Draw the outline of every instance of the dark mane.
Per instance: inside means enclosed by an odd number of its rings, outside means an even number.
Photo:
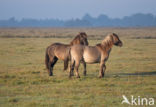
[[[113,42],[111,36],[112,35],[107,35],[103,41],[101,42],[103,43],[100,43],[96,44],[96,47],[101,50],[104,51],[105,50],[106,51],[110,49],[111,47],[112,49]]]
[[[81,38],[86,39],[87,38],[87,34],[84,32],[80,32],[70,43],[70,45],[79,44],[85,45],[84,44],[82,40],[81,42]],[[88,42],[87,40],[86,42]]]

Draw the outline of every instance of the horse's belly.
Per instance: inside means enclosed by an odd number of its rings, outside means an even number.
[[[94,55],[86,53],[84,53],[84,56],[83,56],[86,63],[99,63],[101,58],[100,55]]]

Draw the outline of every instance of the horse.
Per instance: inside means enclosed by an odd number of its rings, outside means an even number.
[[[47,47],[45,55],[45,64],[49,74],[49,76],[53,76],[53,68],[57,61],[59,59],[64,61],[64,72],[68,67],[68,63],[70,59],[70,53],[69,55],[70,48],[72,45],[79,44],[84,45],[88,45],[87,34],[84,32],[80,32],[70,43],[70,44],[54,43]]]
[[[91,63],[89,64],[96,63],[100,63],[100,65],[99,78],[100,78],[104,77],[105,69],[106,71],[106,66],[105,64],[109,57],[109,55],[114,44],[115,45],[121,47],[123,44],[121,40],[119,38],[117,34],[113,33],[110,34],[109,34],[103,39],[102,43],[97,44],[94,46],[89,46],[77,45],[73,45],[70,50],[71,60],[70,70],[69,77],[73,76],[74,67],[76,70],[75,69],[76,73],[76,77],[79,78],[80,78],[78,71],[79,65],[81,61],[85,63]],[[84,75],[86,75],[86,67],[84,71]]]

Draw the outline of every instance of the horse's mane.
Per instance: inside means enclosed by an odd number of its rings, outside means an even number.
[[[102,43],[97,44],[96,46],[102,49],[102,50],[106,50],[106,51],[112,48],[113,44],[113,39],[112,35],[114,34],[108,34],[104,39],[102,42]]]
[[[87,38],[87,34],[85,32],[81,32],[70,42],[70,45],[79,44],[80,44],[80,38],[83,36]]]

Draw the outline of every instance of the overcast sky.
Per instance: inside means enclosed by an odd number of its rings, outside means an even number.
[[[124,16],[128,16],[137,13],[151,13],[155,15],[156,15],[156,0],[0,0],[0,19],[7,19],[11,17],[15,17],[16,19],[29,18],[41,19],[52,18],[57,18],[65,20],[73,18],[80,18],[85,14],[87,13],[94,17],[96,17],[101,14],[103,14],[107,15],[112,18],[121,18]]]

